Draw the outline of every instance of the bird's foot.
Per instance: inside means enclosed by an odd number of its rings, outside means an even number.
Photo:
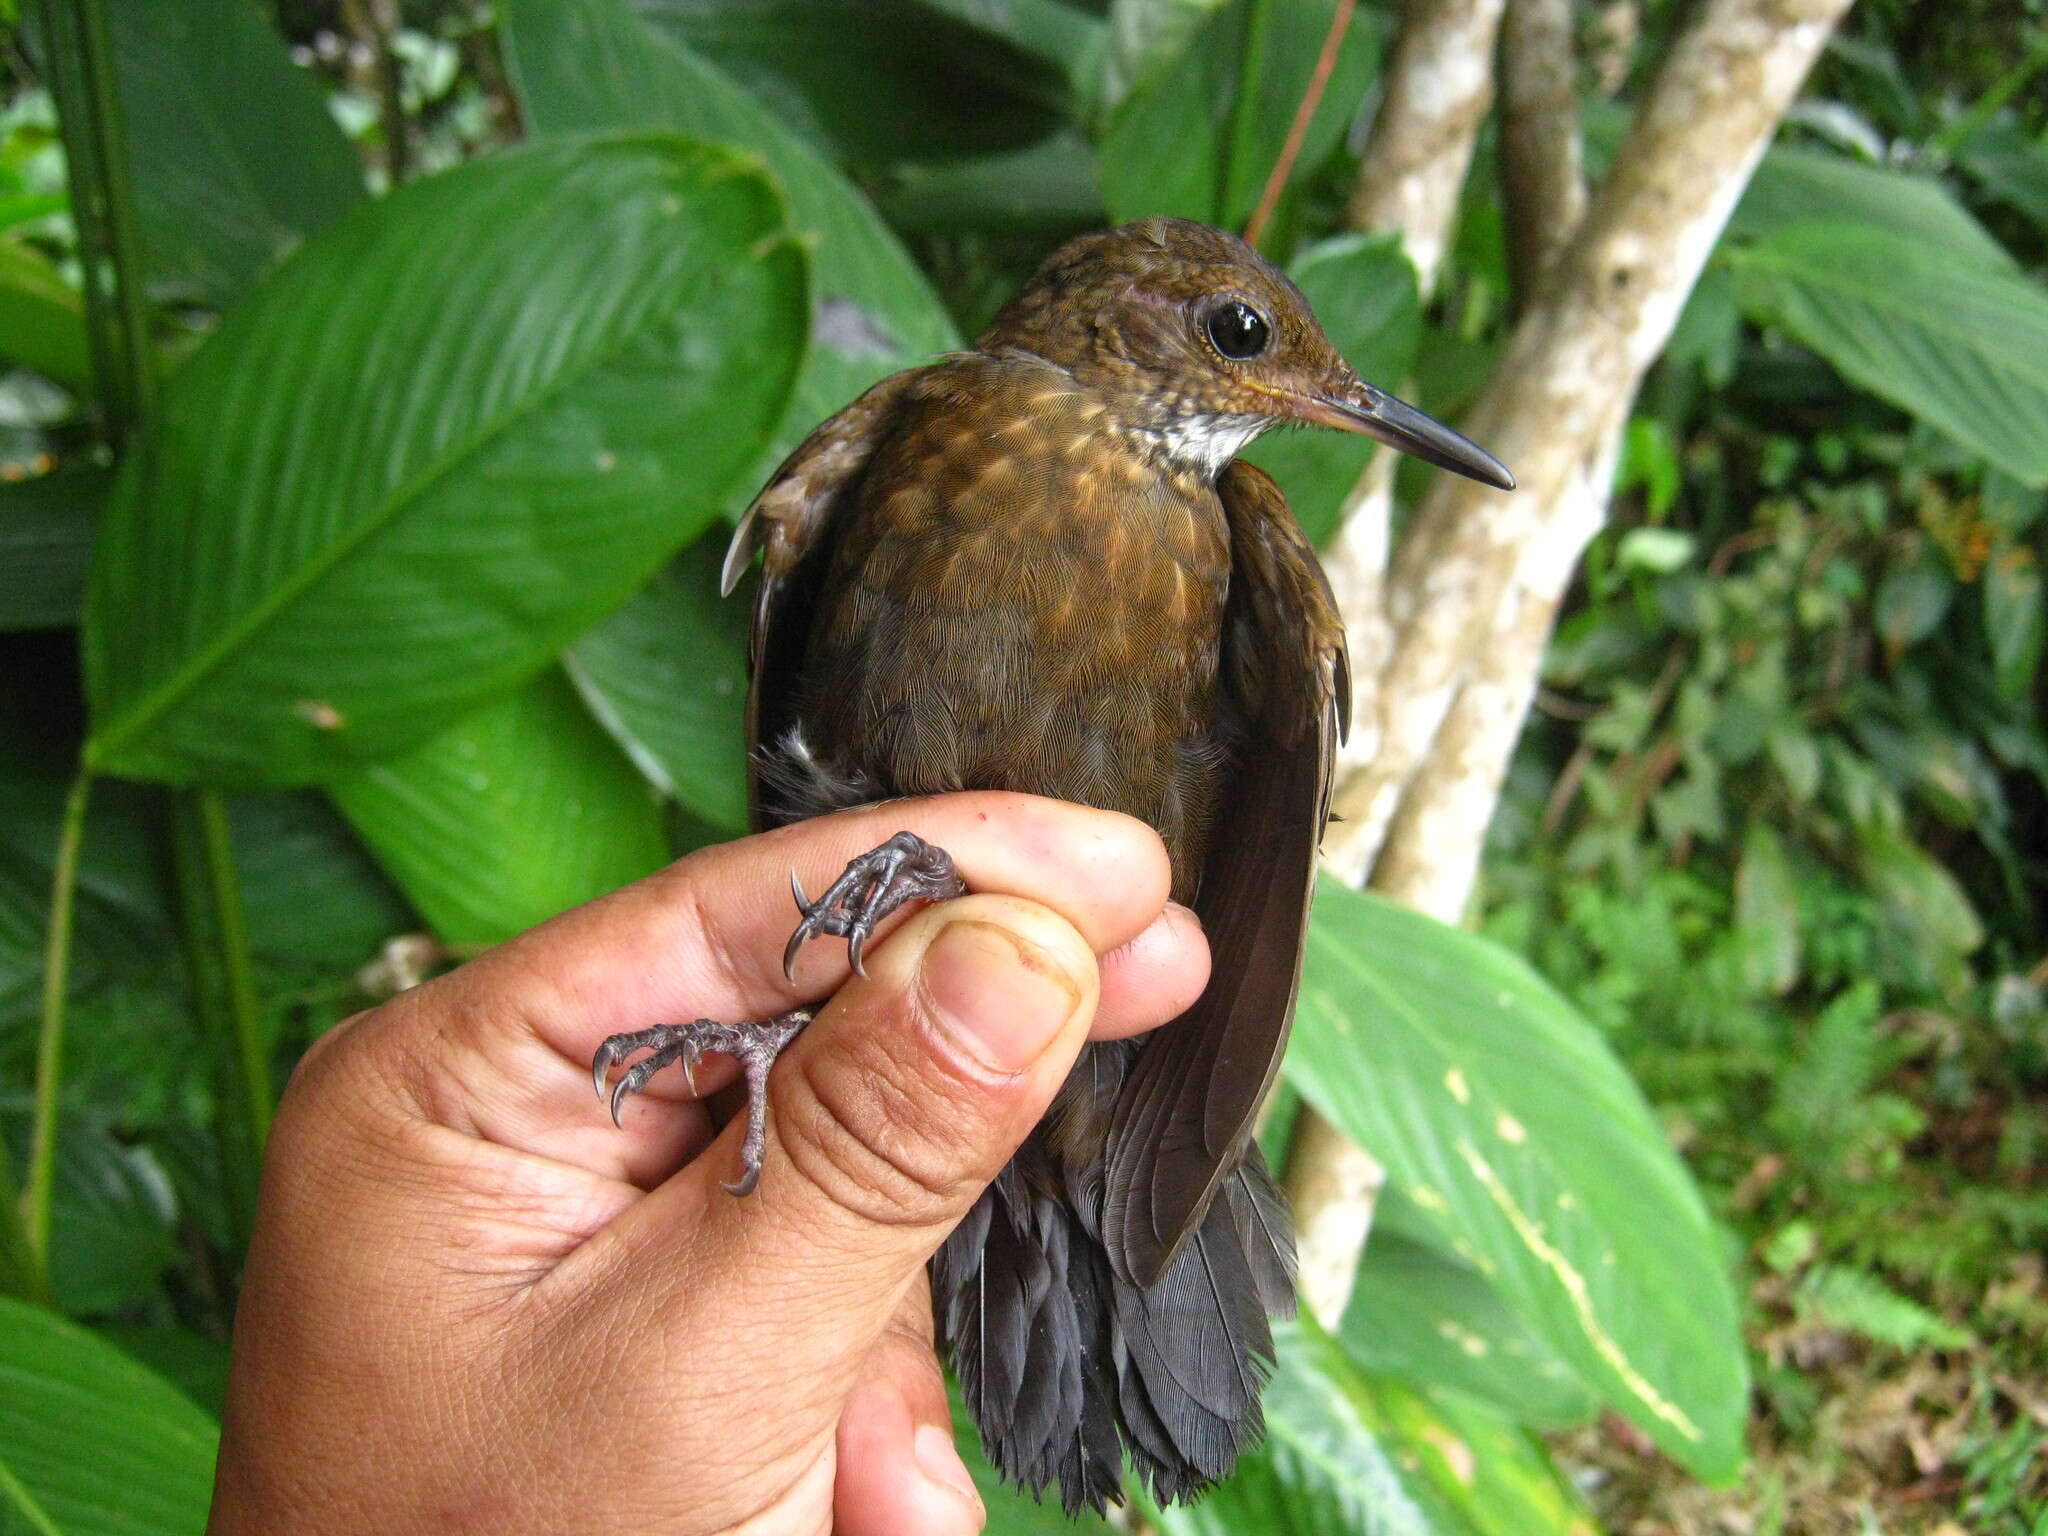
[[[703,1018],[687,1024],[659,1025],[642,1031],[613,1035],[601,1044],[593,1060],[592,1080],[600,1099],[607,1100],[616,1125],[625,1099],[642,1089],[661,1068],[679,1062],[694,1091],[694,1067],[705,1053],[731,1055],[743,1068],[747,1092],[747,1127],[742,1143],[742,1172],[739,1179],[722,1186],[737,1197],[751,1193],[759,1178],[765,1151],[767,1072],[779,1053],[813,1019],[814,1009],[797,1009],[763,1021],[724,1022]],[[626,1069],[615,1083],[607,1083],[612,1068],[643,1048],[653,1052]]]
[[[855,973],[864,975],[863,948],[877,924],[906,902],[915,899],[938,901],[964,895],[967,889],[947,852],[906,830],[850,862],[836,881],[815,901],[809,900],[792,871],[791,888],[802,917],[785,948],[784,971],[792,980],[796,956],[804,943],[820,935],[847,937],[849,961]]]

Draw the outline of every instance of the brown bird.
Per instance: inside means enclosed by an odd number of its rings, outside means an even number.
[[[1317,850],[1349,696],[1343,628],[1324,575],[1273,480],[1234,457],[1266,428],[1304,422],[1357,432],[1504,489],[1513,478],[1474,443],[1356,377],[1284,274],[1237,238],[1194,222],[1157,218],[1076,239],[1052,255],[971,350],[887,378],[810,434],[754,501],[727,555],[725,590],[765,551],[751,643],[756,819],[765,826],[891,797],[973,789],[1025,791],[1128,813],[1157,829],[1171,858],[1174,897],[1199,912],[1213,950],[1212,980],[1189,1012],[1140,1041],[1089,1045],[1043,1121],[930,1264],[937,1328],[996,1467],[1036,1493],[1055,1481],[1069,1510],[1117,1498],[1126,1453],[1160,1499],[1186,1498],[1222,1478],[1263,1429],[1258,1395],[1272,1358],[1268,1317],[1294,1310],[1291,1219],[1250,1135],[1292,1021]],[[606,1041],[593,1067],[601,1096],[613,1065],[650,1048],[609,1090],[613,1110],[664,1064],[724,1050],[746,1067],[749,1122],[736,1194],[752,1190],[763,1157],[766,1070],[812,1009],[757,1023],[664,1026]],[[802,914],[785,958],[818,934],[847,936],[855,968],[873,925],[903,902],[963,893],[948,855],[905,831],[858,860]]]

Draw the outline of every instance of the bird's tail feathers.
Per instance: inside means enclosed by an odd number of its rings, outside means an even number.
[[[1269,1315],[1293,1312],[1293,1246],[1286,1204],[1255,1149],[1225,1183],[1199,1229],[1157,1284],[1143,1290],[1115,1277],[1099,1239],[1099,1188],[1077,1202],[1034,1186],[1013,1163],[933,1259],[932,1274],[937,1325],[991,1461],[1006,1477],[1038,1493],[1055,1483],[1069,1513],[1118,1499],[1125,1451],[1154,1496],[1166,1503],[1191,1498],[1225,1476],[1264,1430],[1258,1396],[1273,1363]]]

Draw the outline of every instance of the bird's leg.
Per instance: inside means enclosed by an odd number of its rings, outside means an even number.
[[[742,1177],[723,1186],[737,1197],[751,1193],[758,1181],[765,1152],[768,1071],[781,1051],[814,1018],[815,1008],[799,1008],[762,1021],[723,1022],[706,1018],[615,1035],[601,1043],[592,1063],[593,1085],[618,1123],[624,1101],[638,1091],[662,1068],[679,1062],[694,1089],[693,1068],[705,1053],[733,1056],[743,1069],[747,1090],[747,1127],[742,1144]],[[852,968],[863,976],[862,950],[878,922],[912,899],[941,900],[965,894],[966,888],[945,851],[905,831],[850,862],[839,878],[815,902],[808,899],[792,873],[792,890],[802,917],[786,948],[783,967],[789,975],[802,943],[818,935],[846,936]],[[610,1081],[611,1070],[642,1049],[651,1052]]]
[[[809,900],[792,872],[792,890],[802,917],[785,948],[784,973],[792,978],[796,957],[803,944],[820,934],[847,937],[849,962],[856,973],[864,976],[863,948],[877,924],[910,899],[937,901],[964,895],[967,889],[947,852],[905,830],[878,847],[853,859],[834,883],[815,901]]]
[[[747,1127],[742,1144],[742,1172],[739,1179],[722,1186],[737,1197],[751,1193],[758,1180],[765,1152],[767,1072],[779,1053],[813,1018],[815,1009],[796,1009],[762,1021],[723,1022],[704,1018],[687,1024],[659,1025],[637,1032],[615,1035],[602,1042],[593,1061],[593,1082],[600,1099],[607,1099],[616,1124],[625,1100],[642,1089],[661,1068],[679,1062],[694,1089],[693,1067],[705,1053],[731,1055],[743,1068],[747,1089]],[[608,1087],[611,1068],[644,1048],[653,1052],[627,1069]]]

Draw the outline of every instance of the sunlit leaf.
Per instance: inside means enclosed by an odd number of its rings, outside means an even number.
[[[1783,842],[1767,823],[1754,819],[1745,830],[1742,854],[1735,876],[1735,912],[1737,929],[1741,937],[1746,980],[1755,988],[1776,995],[1787,992],[1798,979],[1801,947],[1797,885]]]
[[[1636,1089],[1596,1031],[1526,965],[1491,943],[1326,880],[1319,892],[1287,1075],[1322,1114],[1377,1157],[1403,1192],[1435,1225],[1440,1242],[1475,1267],[1546,1346],[1673,1457],[1706,1477],[1728,1477],[1739,1463],[1747,1382],[1732,1289],[1700,1198]]]
[[[1490,1283],[1471,1264],[1390,1226],[1388,1208],[1398,1203],[1398,1191],[1386,1191],[1339,1332],[1347,1351],[1369,1370],[1464,1393],[1489,1403],[1519,1422],[1555,1428],[1584,1422],[1597,1410],[1598,1400],[1568,1367],[1513,1314]]]
[[[1879,167],[1812,148],[1774,146],[1761,160],[1728,225],[1727,237],[1740,242],[1767,237],[1789,226],[1821,220],[1863,224],[1887,238],[1934,247],[1988,267],[2010,272],[2014,265],[2009,254],[1939,180],[1899,169]]]

